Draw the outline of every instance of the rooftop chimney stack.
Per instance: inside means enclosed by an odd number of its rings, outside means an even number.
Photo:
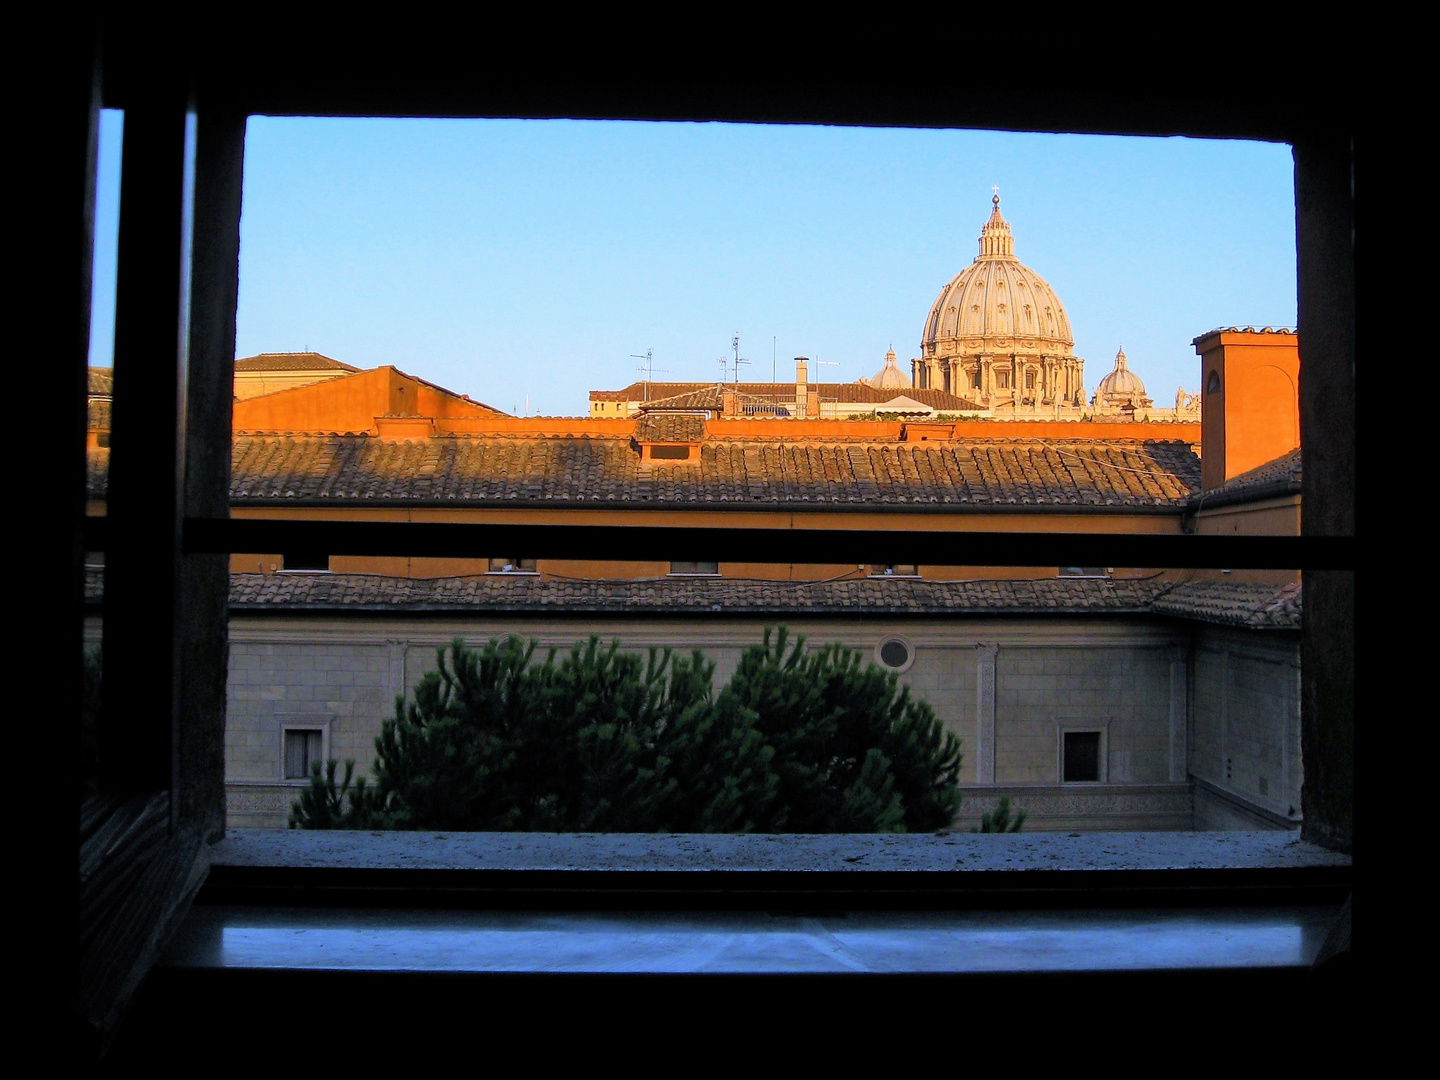
[[[808,357],[802,356],[795,357],[796,365],[796,416],[803,418],[808,416]]]
[[[1193,340],[1201,362],[1202,396],[1202,490],[1210,490],[1243,473],[1278,458],[1299,446],[1298,380],[1300,363],[1297,334],[1289,328],[1230,327],[1213,330]]]

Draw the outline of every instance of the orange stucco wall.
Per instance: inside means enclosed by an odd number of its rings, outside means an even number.
[[[1218,331],[1196,339],[1195,348],[1201,358],[1203,443],[1202,488],[1209,490],[1242,473],[1273,460],[1299,446],[1298,396],[1299,358],[1297,337],[1294,333]]]
[[[338,507],[232,507],[233,517],[320,520],[383,521],[448,521],[495,524],[634,525],[710,528],[724,527],[788,530],[792,536],[810,529],[905,530],[936,532],[1004,532],[1149,533],[1174,534],[1182,532],[1179,512],[1147,514],[989,513],[944,514],[861,512],[679,510],[666,508],[642,510],[554,508]],[[777,536],[777,543],[792,542]]]
[[[481,404],[441,391],[392,367],[384,366],[350,375],[236,402],[233,411],[234,431],[377,432],[376,417],[421,416],[437,418],[473,419],[496,415]]]
[[[237,507],[231,512],[238,518],[380,521],[444,521],[501,524],[641,525],[653,522],[676,527],[746,527],[776,530],[776,557],[774,562],[720,562],[720,576],[764,580],[821,580],[845,576],[866,576],[857,564],[806,564],[789,562],[786,549],[805,544],[804,531],[817,528],[892,529],[943,532],[1001,531],[1176,534],[1182,531],[1179,514],[1056,515],[996,514],[934,515],[898,513],[842,513],[781,511],[514,509],[368,507],[364,508]],[[523,552],[496,552],[474,559],[332,556],[331,571],[411,577],[461,576],[488,572],[488,557],[523,556]],[[591,579],[629,580],[662,576],[669,572],[669,562],[578,559],[540,559],[537,568],[542,576]],[[1054,577],[1057,567],[926,566],[923,553],[916,554],[922,577],[934,580],[957,580]],[[284,568],[280,555],[236,552],[231,559],[231,572],[265,573]]]

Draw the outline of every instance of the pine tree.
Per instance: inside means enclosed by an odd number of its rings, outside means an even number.
[[[1027,815],[1025,809],[1018,809],[1012,820],[1009,795],[1001,795],[995,809],[982,815],[979,827],[971,829],[974,833],[1020,833]]]
[[[733,832],[738,831],[894,831],[947,828],[958,810],[959,741],[886,670],[837,645],[806,653],[802,639],[790,647],[783,627],[746,652],[731,683],[717,696],[713,690],[715,665],[697,650],[687,657],[651,648],[645,657],[592,637],[558,658],[555,649],[537,663],[535,642],[509,636],[472,650],[460,638],[437,654],[437,668],[424,676],[409,700],[401,696],[377,739],[373,787],[363,777],[352,787],[353,761],[337,783],[335,761],[316,769],[291,814],[292,827],[482,830]]]

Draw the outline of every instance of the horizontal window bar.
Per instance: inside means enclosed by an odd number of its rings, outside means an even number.
[[[188,554],[304,550],[339,555],[378,555],[467,558],[499,551],[522,551],[536,558],[579,558],[623,561],[676,559],[738,562],[833,563],[882,563],[902,558],[930,565],[1023,566],[1078,565],[1196,568],[1333,570],[1354,568],[1353,537],[1281,537],[898,530],[794,529],[324,521],[256,519],[186,519],[183,548]],[[89,518],[86,522],[86,549],[103,552],[110,542],[111,518]]]

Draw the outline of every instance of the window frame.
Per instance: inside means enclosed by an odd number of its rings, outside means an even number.
[[[666,577],[699,578],[711,578],[720,577],[719,560],[670,560]],[[703,570],[698,567],[714,565],[714,570]],[[692,566],[697,569],[676,569],[676,566]]]
[[[289,565],[291,557],[296,557],[294,552],[287,554],[283,552],[280,556],[280,564],[275,572],[295,574],[306,573],[331,573],[331,556],[327,555],[321,556],[305,553],[299,553],[298,557],[302,559],[310,558],[317,561],[323,558],[325,566],[293,566]]]
[[[330,756],[330,721],[292,720],[282,716],[279,720],[280,744],[279,773],[279,782],[286,785],[303,786],[309,782],[310,768],[314,761],[307,760],[305,774],[298,777],[288,775],[288,737],[293,733],[319,733],[321,737],[321,746],[318,760],[322,768]]]
[[[920,577],[920,564],[903,564],[871,563],[869,577],[883,579],[894,578],[911,579]],[[908,568],[907,572],[901,572],[900,568]]]
[[[912,667],[916,658],[916,650],[914,644],[906,635],[891,633],[884,636],[876,645],[874,649],[874,659],[884,670],[898,674],[902,674]],[[906,651],[906,659],[900,665],[892,665],[884,658],[883,653],[886,646],[893,642],[898,642]]]
[[[153,147],[159,156],[136,167],[149,168],[166,181],[159,193],[142,196],[141,214],[150,213],[166,224],[173,218],[178,235],[185,236],[186,220],[193,228],[184,245],[175,245],[177,266],[169,266],[166,245],[155,245],[160,254],[147,257],[163,265],[153,284],[141,285],[143,260],[124,261],[128,205],[144,187],[125,181],[127,207],[122,209],[122,249],[121,290],[133,289],[140,296],[123,295],[117,305],[127,319],[131,310],[145,309],[151,320],[144,332],[120,333],[122,316],[117,316],[117,361],[123,348],[130,350],[127,359],[139,358],[142,339],[158,340],[155,325],[163,325],[168,302],[171,328],[178,322],[187,329],[178,363],[167,372],[167,364],[151,365],[158,370],[142,371],[144,364],[136,364],[124,390],[134,396],[120,404],[138,410],[125,420],[135,426],[146,394],[160,389],[153,416],[157,431],[182,433],[165,448],[163,438],[137,449],[122,445],[112,457],[112,490],[117,490],[118,466],[129,456],[131,469],[152,468],[150,475],[166,475],[167,461],[178,481],[175,491],[148,501],[129,494],[111,507],[111,517],[102,524],[74,520],[74,527],[83,540],[98,539],[100,543],[83,543],[79,548],[126,552],[126,558],[107,558],[106,595],[119,619],[107,619],[107,629],[118,629],[131,615],[125,603],[137,594],[131,581],[137,545],[124,534],[128,521],[161,526],[168,518],[175,531],[160,554],[160,563],[175,568],[175,587],[157,607],[151,623],[158,631],[159,646],[169,646],[172,670],[179,670],[187,628],[201,628],[208,637],[191,670],[206,672],[213,686],[226,634],[223,596],[227,570],[212,556],[227,550],[284,550],[271,545],[237,542],[239,532],[228,519],[229,393],[237,284],[234,251],[238,250],[239,172],[243,157],[244,116],[252,112],[325,114],[333,110],[315,107],[302,90],[287,98],[284,87],[266,89],[274,108],[231,98],[223,106],[197,112],[192,91],[187,104],[173,95],[173,86],[151,86],[130,67],[127,78],[123,62],[117,84],[106,91],[157,111]],[[1005,107],[985,122],[955,101],[941,102],[929,118],[936,126],[977,127],[993,130],[1094,130],[1112,134],[1157,134],[1156,121],[1147,113],[1158,100],[1164,132],[1275,139],[1296,144],[1305,134],[1303,109],[1298,116],[1260,108],[1258,117],[1252,114],[1255,107],[1229,101],[1216,118],[1212,100],[1172,102],[1139,92],[1126,113],[1123,97],[1118,105],[1089,102],[1086,122],[1074,118],[1073,100],[1064,108],[1035,97]],[[1342,613],[1345,595],[1353,596],[1353,482],[1345,494],[1345,460],[1353,461],[1353,429],[1343,430],[1344,415],[1323,411],[1323,394],[1302,392],[1301,408],[1307,443],[1314,446],[1318,433],[1351,437],[1338,465],[1319,463],[1319,470],[1328,470],[1323,487],[1316,468],[1306,469],[1307,507],[1305,546],[1278,544],[1274,550],[1303,552],[1295,564],[1309,566],[1304,551],[1321,552],[1320,561],[1350,575],[1350,593],[1339,592]],[[187,748],[187,725],[179,723],[191,691],[176,684],[135,746],[116,755],[109,779],[151,789],[194,784],[209,804],[210,821],[222,792],[216,788],[206,750]],[[389,108],[366,112],[371,115],[496,115],[487,109],[474,107],[483,91],[428,88],[418,98],[399,81],[387,84],[394,95]],[[1303,224],[1297,228],[1297,243],[1301,248],[1299,270],[1302,313],[1309,293],[1330,285],[1313,265],[1307,272],[1305,244],[1318,243],[1320,255],[1309,257],[1327,267],[1354,257],[1333,234],[1348,224],[1334,199],[1322,213],[1320,239],[1308,235]],[[903,103],[878,87],[871,102],[861,93],[831,106],[831,122],[888,124],[907,123],[905,108],[924,110],[930,106]],[[1315,138],[1309,165],[1302,164],[1302,153],[1297,149],[1297,214],[1301,214],[1310,191],[1301,192],[1302,176],[1315,185],[1332,182],[1336,134],[1328,130]],[[639,111],[621,108],[598,90],[584,91],[602,103],[584,115],[629,115],[656,120],[694,118],[695,105],[686,105],[686,116],[677,115],[664,102],[665,88],[660,86],[642,92]],[[714,88],[715,101],[698,110],[706,118],[742,122],[757,119],[747,101],[725,97],[725,90]],[[815,106],[809,95],[783,96],[770,115],[796,124],[816,121]],[[1213,561],[1203,554],[1211,548],[1196,541],[1187,545],[1193,556],[1178,562],[1170,558],[1127,560],[1127,565],[1207,565]],[[693,529],[685,540],[699,548],[713,548],[719,529]],[[277,539],[287,535],[286,523],[249,521],[249,533],[263,535],[269,530]],[[1161,554],[1164,545],[1155,538],[1128,537],[1122,546]],[[1321,336],[1346,316],[1315,316],[1322,306],[1311,302],[1311,327],[1320,326]],[[201,599],[194,599],[178,586],[192,571],[206,582]],[[1353,312],[1354,275],[1338,284],[1344,310]],[[328,101],[358,100],[356,87],[351,85],[334,92]],[[1348,815],[1352,796],[1348,788],[1330,793]],[[1337,346],[1322,341],[1333,353],[1353,355],[1353,335]],[[1117,107],[1125,115],[1119,123],[1099,123],[1094,119]],[[155,754],[155,763],[147,764],[145,754],[178,740],[178,749]],[[1244,555],[1215,561],[1214,565],[1245,566]],[[449,530],[452,537],[472,538],[477,531],[465,527]],[[458,94],[459,106],[437,107],[447,93]],[[141,56],[143,49],[121,35],[119,49],[129,48]],[[173,189],[181,194],[179,201],[165,204],[162,196]],[[1322,621],[1307,602],[1307,624]],[[1058,547],[1067,538],[1051,533],[1047,543]],[[1332,360],[1320,378],[1335,377],[1336,367]],[[972,553],[963,561],[975,565],[985,560]],[[535,115],[553,115],[553,105],[545,105]],[[532,115],[511,106],[504,115]],[[1316,505],[1311,492],[1320,491],[1324,505]],[[178,291],[170,287],[178,276],[185,286]],[[127,116],[127,153],[133,129]],[[1352,127],[1347,118],[1339,127],[1344,135]],[[1346,208],[1353,221],[1353,190]],[[197,137],[192,120],[203,115]],[[1353,143],[1347,143],[1348,160],[1353,162]],[[1353,664],[1347,676],[1353,696]],[[126,778],[124,769],[134,766],[136,775]],[[363,549],[370,541],[356,539],[354,545]],[[361,537],[364,527],[350,531],[353,537]],[[212,701],[207,723],[214,724]],[[212,95],[208,101],[223,100],[225,95]],[[1240,552],[1246,549],[1238,545],[1225,550]],[[1012,565],[1036,565],[1035,561],[1016,562]],[[144,625],[145,619],[136,615],[135,625]],[[181,307],[177,313],[174,299],[178,294]],[[121,747],[118,734],[110,746]],[[177,126],[175,117],[190,118]],[[1347,616],[1353,621],[1353,599]],[[1339,108],[1332,99],[1324,107]],[[1256,552],[1265,545],[1250,545]],[[1315,579],[1307,573],[1307,585]]]
[[[1089,718],[1056,718],[1057,752],[1057,784],[1066,787],[1109,784],[1109,772],[1108,763],[1110,718],[1099,719]],[[1068,734],[1098,734],[1096,779],[1092,780],[1069,780],[1065,779],[1066,751],[1065,741]]]
[[[526,575],[539,576],[538,559],[532,558],[505,560],[490,558],[487,563],[488,568],[485,573],[489,575],[508,576]],[[497,569],[494,564],[504,560],[504,565]],[[529,566],[523,565],[528,562]]]

